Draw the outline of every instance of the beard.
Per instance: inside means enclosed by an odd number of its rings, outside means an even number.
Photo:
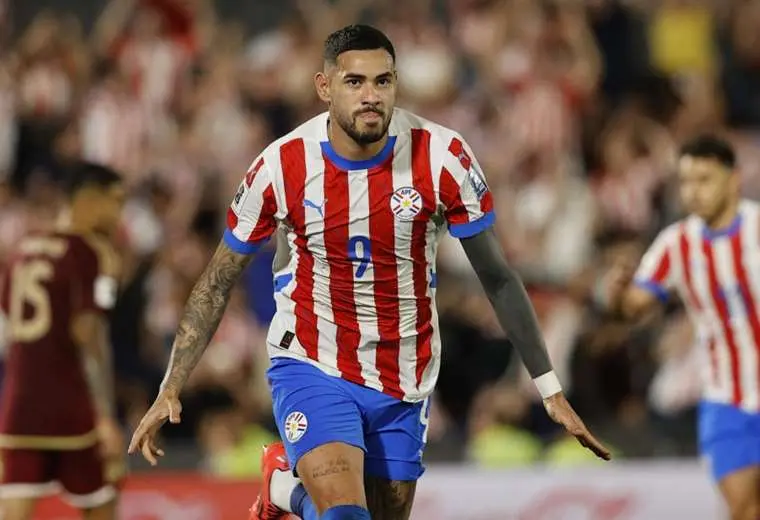
[[[386,112],[374,111],[383,117],[380,123],[372,126],[364,124],[365,129],[360,129],[359,125],[363,123],[359,119],[360,115],[369,111],[366,110],[356,113],[349,117],[344,117],[340,116],[336,117],[336,121],[347,135],[359,145],[367,145],[375,143],[381,140],[387,133],[390,122],[390,116],[386,116]]]

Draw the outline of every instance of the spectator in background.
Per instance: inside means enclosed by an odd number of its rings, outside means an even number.
[[[143,151],[148,135],[148,121],[138,101],[132,93],[128,78],[114,62],[102,61],[95,71],[94,84],[83,104],[81,123],[83,138],[83,157],[89,161],[109,166],[123,173],[126,183],[133,186],[137,184],[144,167]]]
[[[756,95],[760,88],[760,3],[753,1],[731,2],[731,8],[727,23],[720,32],[721,40],[722,68],[721,78],[727,105],[727,123],[735,127],[745,128],[752,127],[756,130],[760,123],[760,98]]]

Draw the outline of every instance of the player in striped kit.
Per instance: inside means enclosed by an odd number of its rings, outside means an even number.
[[[710,463],[712,474],[729,506],[733,520],[758,520],[760,514],[760,318],[760,205],[739,197],[739,179],[735,169],[735,154],[729,144],[712,136],[702,136],[684,145],[680,153],[679,169],[681,198],[689,216],[662,231],[643,258],[631,284],[627,286],[625,273],[612,273],[602,285],[609,298],[607,306],[631,319],[641,318],[675,291],[684,303],[692,319],[705,357],[703,401],[700,406],[699,435],[701,451]]]
[[[284,442],[267,448],[263,460],[264,487],[252,510],[252,518],[262,520],[284,518],[290,511],[305,519],[403,519],[409,517],[417,478],[421,477],[429,397],[438,376],[441,349],[435,305],[435,259],[438,235],[446,228],[461,241],[504,326],[541,391],[548,413],[600,457],[609,458],[608,452],[591,435],[565,399],[546,353],[532,308],[520,280],[507,265],[491,227],[494,220],[491,194],[467,143],[456,133],[395,107],[396,81],[394,48],[385,35],[370,26],[348,26],[326,39],[324,70],[315,76],[317,92],[330,109],[270,145],[252,164],[231,204],[224,238],[190,298],[175,341],[172,358],[161,393],[135,433],[130,450],[140,450],[149,461],[156,461],[155,434],[164,420],[179,421],[179,391],[204,350],[221,317],[232,287],[255,250],[281,227],[287,235],[288,261],[274,260],[277,312],[269,329],[268,346],[272,363],[268,373],[277,423]]]

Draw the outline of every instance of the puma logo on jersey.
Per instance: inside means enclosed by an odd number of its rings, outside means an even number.
[[[323,200],[321,205],[318,205],[314,202],[308,199],[304,199],[303,204],[304,208],[311,208],[316,210],[319,214],[321,218],[325,218],[324,217],[323,209],[327,199]]]

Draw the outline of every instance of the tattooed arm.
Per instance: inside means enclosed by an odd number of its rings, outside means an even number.
[[[234,252],[221,241],[212,258],[191,292],[178,327],[178,331],[173,344],[169,366],[161,386],[161,391],[178,395],[192,371],[199,361],[218,327],[230,298],[232,290],[250,260],[251,256]]]

